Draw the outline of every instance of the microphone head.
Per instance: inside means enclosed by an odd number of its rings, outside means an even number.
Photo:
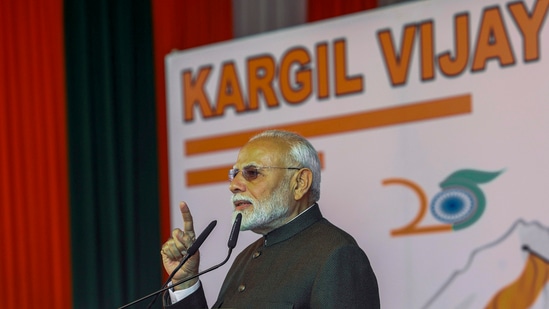
[[[213,220],[206,228],[198,237],[195,241],[189,248],[187,251],[188,256],[190,256],[194,255],[199,248],[212,231],[216,225],[217,224],[217,220]]]
[[[237,242],[241,224],[242,216],[241,212],[236,215],[236,217],[232,227],[230,236],[228,242],[228,247],[232,249],[235,248]]]

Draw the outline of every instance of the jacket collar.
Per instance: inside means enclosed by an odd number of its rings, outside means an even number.
[[[270,232],[264,236],[264,246],[268,247],[291,238],[302,231],[306,229],[313,224],[323,218],[321,212],[317,203],[316,203],[300,214],[295,218],[291,221],[280,227]]]

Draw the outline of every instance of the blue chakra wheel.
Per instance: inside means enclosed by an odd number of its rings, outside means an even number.
[[[453,224],[458,224],[468,220],[475,214],[478,208],[477,199],[472,191],[464,187],[447,187],[433,197],[430,208],[433,216],[438,220],[444,223]]]

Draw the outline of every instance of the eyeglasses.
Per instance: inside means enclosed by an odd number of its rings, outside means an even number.
[[[242,169],[242,170],[235,168],[230,169],[229,172],[228,177],[229,175],[229,180],[231,181],[236,177],[239,172],[242,172],[242,175],[246,181],[251,181],[255,179],[259,176],[260,172],[259,171],[263,169],[283,169],[298,170],[302,168],[294,167],[283,167],[261,166],[247,166]]]

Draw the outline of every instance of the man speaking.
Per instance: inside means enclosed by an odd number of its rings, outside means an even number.
[[[305,138],[291,132],[272,130],[260,133],[249,140],[240,151],[236,163],[229,172],[230,186],[235,218],[238,213],[242,214],[241,230],[250,230],[263,236],[239,254],[227,274],[213,308],[379,308],[380,304],[377,280],[367,257],[353,237],[323,218],[317,202],[320,196],[320,163],[317,152]],[[183,229],[174,229],[171,237],[162,247],[161,253],[165,270],[171,274],[183,258],[195,239],[192,216],[188,206],[182,201],[180,208],[184,223]],[[208,308],[201,282],[196,278],[176,286],[163,296],[165,308]],[[200,257],[198,253],[190,257],[184,265],[173,275],[172,282],[177,282],[198,274]]]

